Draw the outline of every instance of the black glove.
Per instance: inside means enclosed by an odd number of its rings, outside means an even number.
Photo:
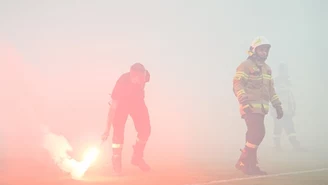
[[[283,113],[282,106],[278,105],[280,106],[277,106],[275,107],[277,115],[277,119],[281,119],[283,117]]]

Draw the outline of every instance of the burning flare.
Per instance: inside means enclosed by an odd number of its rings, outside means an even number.
[[[99,154],[99,149],[95,147],[87,149],[84,154],[83,159],[82,161],[78,161],[69,156],[67,152],[73,150],[73,149],[66,138],[64,136],[55,134],[50,132],[48,128],[46,126],[42,126],[42,130],[44,135],[43,146],[49,153],[56,164],[59,168],[65,172],[70,173],[72,178],[77,180],[82,178],[90,166],[97,158]]]

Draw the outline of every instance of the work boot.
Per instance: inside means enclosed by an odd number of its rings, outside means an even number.
[[[303,152],[307,151],[306,149],[300,146],[300,142],[296,139],[296,136],[291,136],[290,135],[289,140],[293,147],[293,150],[297,152]]]
[[[245,149],[240,149],[241,153],[241,154],[236,164],[235,163],[235,168],[241,171],[246,175],[252,175],[252,172],[250,164],[250,158],[249,151],[248,151]]]
[[[121,155],[118,154],[114,154],[112,157],[112,161],[113,171],[114,175],[120,175],[122,171],[122,159]]]
[[[251,160],[251,164],[252,174],[255,175],[267,175],[267,172],[264,171],[260,169],[259,165],[258,167],[257,151],[256,149],[252,154]]]
[[[142,171],[146,172],[150,171],[150,167],[145,161],[143,158],[143,152],[145,147],[145,143],[139,143],[137,142],[133,147],[134,152],[131,160],[131,164],[132,164],[139,167]]]
[[[266,172],[262,170],[256,165],[252,167],[252,175],[258,175],[262,176],[263,175],[267,175],[267,172]]]

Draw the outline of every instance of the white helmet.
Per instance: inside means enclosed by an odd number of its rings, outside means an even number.
[[[269,45],[267,46],[271,47],[271,45],[267,39],[263,36],[259,36],[255,38],[252,42],[250,48],[248,52],[251,57],[255,52],[255,50],[258,46],[265,45]]]

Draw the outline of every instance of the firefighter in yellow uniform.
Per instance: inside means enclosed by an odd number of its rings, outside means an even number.
[[[250,175],[266,175],[267,173],[258,167],[257,156],[257,150],[265,135],[265,128],[264,121],[265,115],[267,115],[269,111],[269,104],[270,102],[275,109],[277,114],[277,119],[281,119],[283,116],[282,106],[278,96],[275,91],[274,84],[272,78],[272,72],[270,67],[265,62],[268,56],[271,45],[265,37],[261,36],[255,38],[250,47],[249,52],[249,57],[238,66],[233,81],[233,91],[240,105],[240,112],[241,116],[245,121],[247,126],[246,139],[246,143],[244,149],[241,149],[241,154],[235,167],[240,170],[245,174]]]

